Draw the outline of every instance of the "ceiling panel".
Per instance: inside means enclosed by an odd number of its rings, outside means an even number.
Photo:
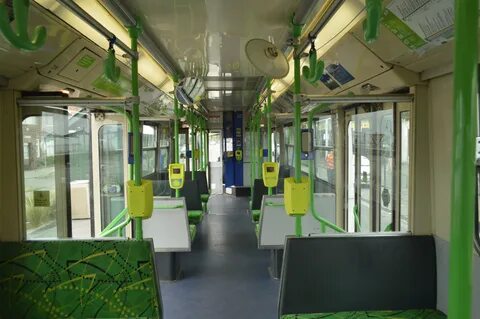
[[[215,0],[144,0],[140,1],[122,0],[123,4],[144,21],[144,27],[157,41],[163,45],[171,56],[182,68],[187,76],[254,76],[259,75],[250,64],[244,53],[244,46],[251,38],[263,38],[283,46],[290,33],[289,21],[300,0],[273,0],[267,1],[249,0],[237,1]]]

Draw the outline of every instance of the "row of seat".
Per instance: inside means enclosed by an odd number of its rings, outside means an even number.
[[[288,237],[286,241],[280,287],[279,307],[278,311],[280,319],[353,318],[443,319],[447,317],[436,309],[437,301],[436,250],[434,236],[416,236],[396,233],[384,234],[360,234],[324,235],[313,237]]]
[[[205,171],[196,171],[194,175],[194,180],[192,180],[192,172],[188,170],[185,174],[185,180],[183,188],[179,190],[180,197],[185,197],[187,211],[190,228],[190,233],[192,240],[195,238],[196,232],[196,227],[202,220],[205,213],[210,194]],[[153,180],[153,186],[154,196],[168,196],[175,197],[176,191],[169,187],[168,173],[166,170],[162,172],[156,172],[146,176],[143,178]]]

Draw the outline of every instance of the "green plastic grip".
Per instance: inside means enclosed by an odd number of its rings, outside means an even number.
[[[16,48],[28,51],[34,51],[40,49],[45,44],[47,33],[45,26],[36,26],[34,30],[32,39],[30,40],[28,33],[28,13],[30,4],[30,0],[13,0],[13,9],[17,31],[15,32],[12,28],[10,21],[7,7],[5,2],[0,2],[0,31],[7,41]]]
[[[365,20],[363,24],[364,38],[367,43],[371,43],[375,42],[378,38],[379,34],[380,22],[382,14],[382,0],[365,0],[365,6],[367,14],[367,18]]]
[[[121,72],[120,67],[116,65],[116,61],[115,52],[113,49],[109,49],[107,53],[107,57],[105,61],[104,62],[104,73],[107,78],[111,81],[113,82],[117,82],[119,80]]]
[[[324,70],[324,61],[318,60],[317,59],[317,55],[316,50],[310,50],[309,57],[309,65],[311,66],[303,66],[302,71],[303,76],[307,81],[313,85],[314,84],[319,80],[323,74]]]

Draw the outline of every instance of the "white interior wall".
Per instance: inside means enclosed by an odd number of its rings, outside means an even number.
[[[450,239],[450,218],[451,214],[450,201],[452,162],[451,158],[452,150],[453,108],[453,75],[449,74],[430,80],[428,88],[429,111],[428,127],[430,161],[430,181],[432,217],[432,229],[436,238],[437,258],[437,273],[438,281],[437,286],[438,294],[437,298],[438,308],[446,313],[448,302],[448,282]],[[473,292],[473,318],[480,319],[480,257],[474,252],[473,265],[474,269]],[[422,213],[417,211],[416,214]]]

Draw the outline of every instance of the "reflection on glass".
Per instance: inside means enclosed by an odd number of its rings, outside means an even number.
[[[25,119],[22,124],[24,152],[24,174],[26,229],[28,239],[39,238],[52,238],[57,237],[57,208],[56,201],[55,168],[54,161],[55,157],[53,115],[45,113],[43,116],[32,116]]]
[[[41,115],[28,117],[22,122],[24,156],[23,165],[24,173],[26,225],[27,239],[40,238],[67,237],[67,225],[71,225],[71,236],[79,238],[91,237],[91,184],[91,162],[89,114],[84,114],[69,108],[68,112],[42,112]],[[71,219],[67,220],[69,215]]]
[[[184,164],[185,169],[187,170],[186,163],[187,165],[187,160],[186,155],[187,147],[186,142],[187,144],[187,137],[185,133],[181,133],[180,135],[179,133],[179,159],[180,163]]]
[[[155,165],[156,161],[155,157],[156,153],[157,135],[157,132],[155,127],[148,125],[143,125],[142,138],[142,177],[155,172]]]
[[[348,198],[348,230],[365,232],[389,230],[393,225],[393,209],[395,194],[393,194],[394,176],[393,162],[394,150],[394,138],[393,111],[391,109],[379,111],[352,115],[352,120],[348,125],[348,150],[347,154],[348,166],[348,186],[347,190]]]
[[[400,231],[409,231],[409,147],[410,125],[410,111],[406,111],[401,113],[400,118],[401,123],[400,142],[400,211]]]
[[[315,167],[315,172],[316,178],[322,181],[321,185],[327,185],[321,189],[316,189],[316,192],[320,192],[335,193],[335,174],[334,139],[334,135],[333,116],[329,115],[327,116],[322,116],[314,122],[313,129],[314,127]]]
[[[99,131],[100,177],[101,197],[102,229],[106,227],[113,219],[116,215],[122,211],[125,206],[124,189],[124,169],[123,146],[123,129],[121,124],[109,124],[101,127]]]
[[[221,134],[219,133],[209,133],[209,150],[208,148],[209,154],[209,161],[212,162],[221,162],[221,154],[222,150],[221,145]]]

